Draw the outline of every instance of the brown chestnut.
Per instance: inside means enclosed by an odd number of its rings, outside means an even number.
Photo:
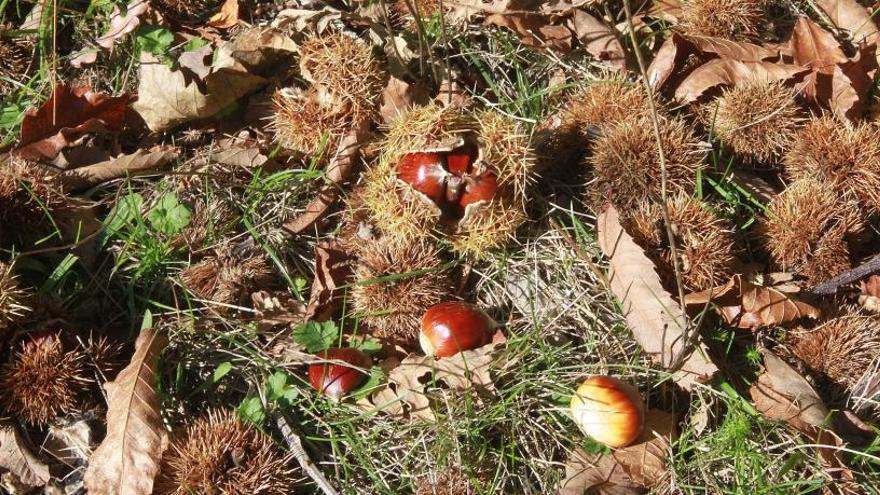
[[[460,176],[469,173],[474,162],[477,156],[477,151],[476,147],[470,144],[466,144],[449,152],[446,158],[448,171],[452,174]]]
[[[475,306],[464,302],[443,302],[430,307],[424,314],[421,320],[420,344],[425,354],[439,358],[450,357],[462,351],[474,349],[487,344],[491,341],[492,331],[499,325],[484,312]]]
[[[404,155],[397,166],[397,174],[399,178],[410,185],[416,190],[424,194],[438,204],[445,199],[446,191],[446,182],[450,174],[446,169],[443,156],[439,153],[427,152],[417,152]]]
[[[464,181],[463,191],[458,201],[459,206],[463,209],[468,205],[480,201],[489,201],[494,198],[498,187],[497,178],[495,174],[490,172],[486,172],[476,177],[466,177]]]
[[[318,363],[310,365],[308,372],[311,385],[320,393],[335,399],[341,398],[360,385],[367,379],[368,375],[363,369],[369,369],[372,364],[372,360],[360,350],[352,348],[331,348],[322,352],[318,357],[330,361],[341,361],[352,365],[351,367],[335,363]]]
[[[643,400],[635,387],[610,376],[593,376],[584,381],[577,390],[572,398],[570,405],[572,416],[578,427],[585,433],[597,441],[613,448],[620,448],[628,446],[638,438],[642,431],[645,421],[645,408]]]

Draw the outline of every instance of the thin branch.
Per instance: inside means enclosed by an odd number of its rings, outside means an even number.
[[[337,491],[329,482],[320,470],[312,461],[305,450],[301,438],[293,430],[285,418],[280,414],[276,414],[276,423],[283,437],[287,443],[292,453],[299,463],[305,472],[316,484],[325,495],[338,495]]]

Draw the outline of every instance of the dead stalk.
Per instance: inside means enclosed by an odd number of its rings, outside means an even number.
[[[308,476],[313,480],[321,491],[326,495],[338,495],[338,493],[329,482],[317,466],[312,461],[305,450],[301,438],[293,430],[285,418],[280,413],[276,417],[276,423],[282,435],[289,447],[292,453]]]

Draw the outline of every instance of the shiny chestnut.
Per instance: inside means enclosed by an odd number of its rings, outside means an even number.
[[[352,348],[331,348],[317,355],[321,358],[330,361],[341,361],[352,366],[334,363],[318,363],[310,365],[308,372],[311,386],[320,393],[335,399],[339,399],[362,384],[367,379],[368,374],[361,370],[371,368],[372,360],[365,354],[359,350]]]
[[[458,205],[463,209],[470,204],[482,201],[489,201],[494,198],[498,188],[497,177],[494,173],[487,172],[475,177],[466,177],[463,186],[463,191],[458,201]]]
[[[487,344],[491,341],[492,331],[499,325],[483,311],[473,305],[462,302],[444,302],[433,306],[426,311],[421,320],[420,344],[425,354],[439,358],[450,357],[462,351],[474,349]]]
[[[418,152],[406,154],[402,157],[397,167],[397,174],[399,178],[410,185],[416,190],[424,194],[438,204],[445,200],[446,192],[446,183],[450,174],[446,169],[443,155],[432,152]]]
[[[476,146],[470,144],[466,144],[449,152],[446,157],[447,168],[450,173],[460,176],[471,172],[472,165],[476,160],[478,152]]]
[[[599,442],[613,448],[621,448],[632,444],[642,432],[645,422],[645,408],[643,400],[636,388],[618,379],[608,376],[594,376],[585,380],[578,388],[571,400],[570,409],[574,421],[583,432]]]

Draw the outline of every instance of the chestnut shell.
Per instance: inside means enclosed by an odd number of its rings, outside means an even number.
[[[487,344],[491,341],[492,330],[497,327],[497,323],[482,310],[471,304],[460,302],[445,302],[434,305],[425,312],[421,321],[420,343],[425,353],[439,358],[450,357],[462,351],[474,349]]]
[[[352,348],[331,348],[316,355],[320,358],[328,360],[342,361],[350,364],[354,367],[349,367],[341,364],[325,363],[318,363],[310,365],[308,371],[310,382],[313,388],[320,393],[336,399],[341,398],[360,385],[367,379],[368,374],[356,368],[369,369],[372,364],[372,359],[359,350]]]
[[[465,183],[464,187],[464,191],[457,204],[463,209],[470,204],[480,201],[490,201],[495,197],[498,187],[497,178],[495,174],[490,172],[486,172],[478,176],[469,178]]]
[[[416,190],[424,194],[438,204],[445,199],[446,191],[446,182],[449,174],[444,165],[444,158],[440,153],[426,152],[417,152],[404,155],[397,166],[397,174],[399,178],[410,185]]]

